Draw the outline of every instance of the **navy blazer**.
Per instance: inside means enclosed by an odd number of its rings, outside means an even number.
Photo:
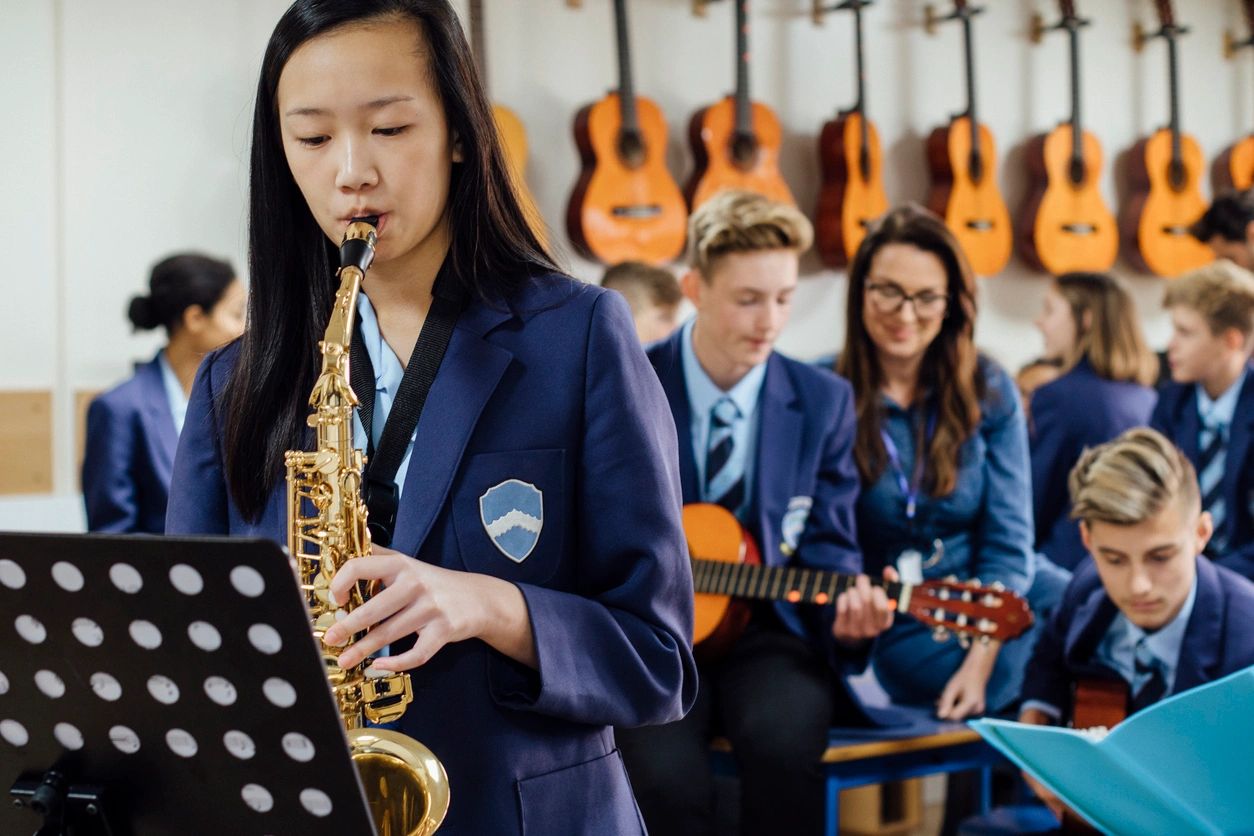
[[[772,352],[768,359],[759,404],[761,410],[754,485],[746,526],[757,544],[765,565],[779,566],[791,562],[780,547],[791,537],[798,563],[812,568],[845,573],[861,573],[862,559],[856,536],[855,508],[860,482],[852,454],[855,435],[855,413],[852,387],[842,377]],[[647,352],[666,393],[677,430],[683,502],[701,502],[691,431],[691,418],[681,352],[682,328],[670,337],[649,347]],[[773,605],[785,625],[796,634],[810,641],[832,665],[849,656],[836,646],[830,630],[835,615],[834,602],[821,608],[780,602]],[[791,510],[787,538],[783,529]],[[799,523],[800,535],[794,534],[793,525]]]
[[[1254,580],[1254,443],[1254,367],[1252,363],[1239,395],[1230,429],[1222,488],[1225,501],[1226,517],[1223,533],[1226,537],[1227,551],[1216,562]],[[1169,383],[1161,389],[1157,406],[1149,424],[1171,439],[1196,466],[1199,456],[1199,437],[1201,425],[1196,398],[1197,384],[1183,384]]]
[[[1022,701],[1039,700],[1071,715],[1071,688],[1079,678],[1119,678],[1114,672],[1094,660],[1097,649],[1119,610],[1106,594],[1095,566],[1091,560],[1080,565],[1037,644],[1025,674]],[[1171,694],[1181,693],[1254,664],[1254,583],[1204,558],[1197,558],[1197,595],[1184,637]]]
[[[476,639],[449,645],[413,674],[414,699],[399,728],[429,746],[448,769],[453,801],[442,834],[625,834],[645,831],[610,728],[679,720],[695,698],[697,679],[691,652],[694,595],[681,523],[676,441],[663,394],[637,341],[631,316],[622,296],[557,276],[526,282],[507,307],[472,302],[459,319],[416,430],[415,454],[404,478],[393,548],[443,567],[486,573],[516,583],[528,604],[540,671],[521,666]],[[218,397],[238,353],[234,344],[208,358],[198,374],[176,460],[167,531],[268,537],[285,542],[285,484],[278,482],[258,523],[243,520],[224,486]],[[542,526],[531,551],[517,560],[489,534],[479,506],[486,493],[512,479],[539,489]]]
[[[131,378],[92,400],[87,413],[84,455],[81,478],[89,532],[160,534],[164,532],[168,493],[178,438],[158,359],[137,365]]]
[[[1078,523],[1070,518],[1069,473],[1084,450],[1111,440],[1126,430],[1148,424],[1157,399],[1155,390],[1133,382],[1109,380],[1099,376],[1085,358],[1064,375],[1036,390],[1031,399],[1031,459],[1036,549],[1064,568],[1073,569],[1087,554],[1080,537]]]

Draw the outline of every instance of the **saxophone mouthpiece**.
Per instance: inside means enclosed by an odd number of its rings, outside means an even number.
[[[344,239],[340,246],[340,269],[351,266],[358,268],[364,274],[373,260],[376,242],[378,216],[353,217],[346,229]]]

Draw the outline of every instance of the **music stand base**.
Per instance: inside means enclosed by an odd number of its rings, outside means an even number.
[[[110,826],[104,804],[104,788],[98,785],[70,784],[59,770],[51,769],[41,776],[24,775],[10,787],[10,794],[16,807],[29,809],[44,818],[43,825],[35,832],[35,836],[111,836],[114,832]]]

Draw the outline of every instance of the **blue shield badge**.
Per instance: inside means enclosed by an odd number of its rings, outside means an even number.
[[[496,547],[507,557],[517,563],[524,561],[532,552],[538,540],[543,524],[543,494],[536,486],[516,479],[509,479],[491,488],[480,497],[480,516],[485,530]]]

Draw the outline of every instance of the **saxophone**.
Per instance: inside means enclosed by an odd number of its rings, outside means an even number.
[[[367,526],[367,510],[360,491],[365,456],[352,446],[354,408],[359,403],[350,385],[349,354],[357,300],[363,278],[374,256],[376,218],[357,218],[350,223],[340,248],[339,288],[320,349],[323,365],[309,400],[312,410],[307,422],[316,432],[315,450],[285,452],[288,512],[288,544],[311,615],[313,634],[320,644],[328,679],[347,732],[350,749],[380,836],[428,836],[441,825],[449,804],[449,786],[443,765],[426,746],[398,732],[366,726],[398,720],[413,699],[409,673],[368,674],[369,658],[350,669],[342,669],[337,662],[342,648],[329,647],[323,640],[326,630],[367,599],[356,585],[348,600],[338,607],[328,592],[332,577],[350,559],[371,554],[371,538]]]

